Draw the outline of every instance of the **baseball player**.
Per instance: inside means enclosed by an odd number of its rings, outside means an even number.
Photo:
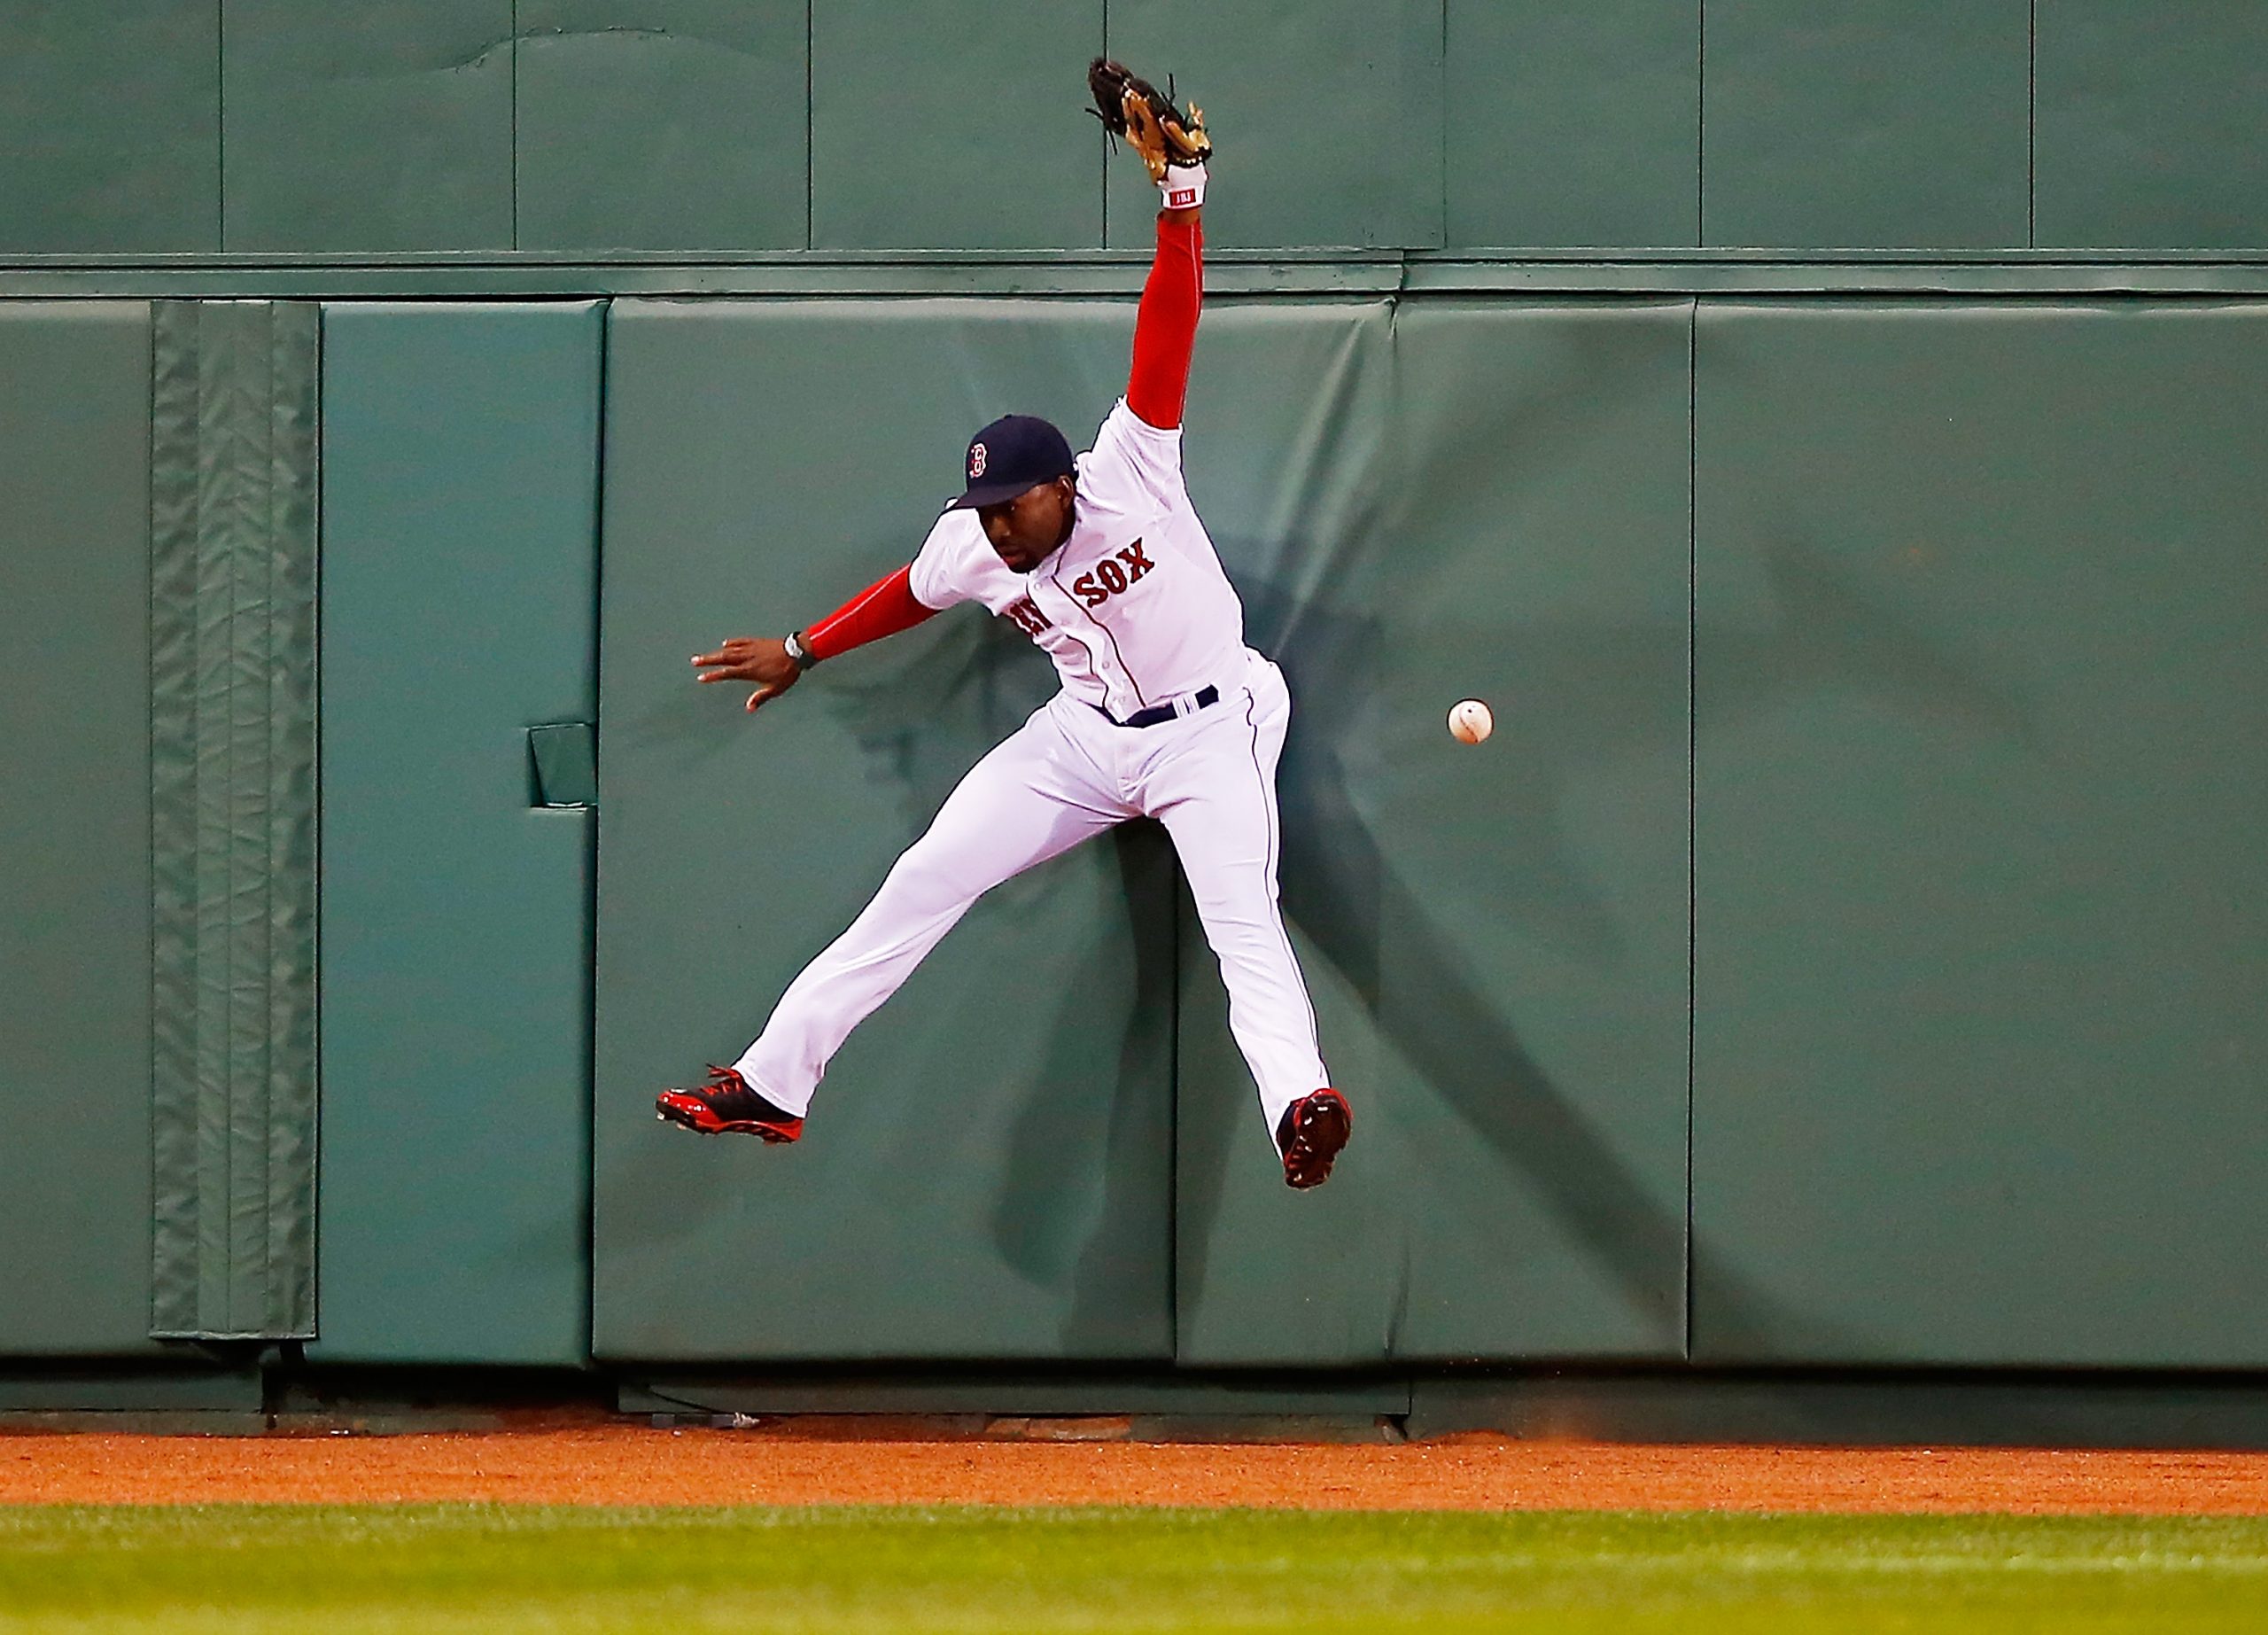
[[[783,694],[812,666],[972,600],[1017,627],[1054,661],[1062,689],[966,775],[853,923],[788,986],[762,1032],[732,1066],[711,1069],[706,1085],[661,1093],[659,1116],[701,1133],[750,1133],[770,1142],[794,1142],[827,1063],[856,1025],[894,992],[980,895],[997,884],[1131,817],[1155,817],[1170,834],[1230,996],[1230,1022],[1292,1187],[1321,1185],[1351,1133],[1348,1102],[1326,1082],[1312,1009],[1278,907],[1276,773],[1291,705],[1278,667],[1244,644],[1241,605],[1184,487],[1180,423],[1201,296],[1201,207],[1211,148],[1193,105],[1190,116],[1117,65],[1098,60],[1090,75],[1107,124],[1142,156],[1163,194],[1154,260],[1140,299],[1129,386],[1082,455],[1045,419],[1012,415],[986,424],[967,446],[964,491],[941,514],[912,563],[786,639],[736,637],[693,659],[702,682],[751,682],[750,712]]]

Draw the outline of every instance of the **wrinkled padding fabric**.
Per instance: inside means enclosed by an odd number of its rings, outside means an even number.
[[[1184,446],[1188,487],[1245,602],[1247,638],[1285,671],[1294,710],[1280,770],[1280,878],[1285,922],[1314,1000],[1324,1062],[1354,1108],[1354,1137],[1327,1187],[1309,1195],[1282,1186],[1267,1139],[1245,1112],[1250,1080],[1225,1029],[1225,993],[1191,914],[1182,915],[1176,1106],[1176,1360],[1186,1366],[1344,1366],[1479,1358],[1677,1358],[1684,1337],[1689,302],[1408,300],[1389,303],[1214,303],[1199,337]],[[1449,709],[1467,696],[1491,704],[1495,736],[1467,748],[1447,732]]]
[[[1189,488],[1244,602],[1248,639],[1283,664],[1295,700],[1280,779],[1283,902],[1332,1071],[1355,1105],[1355,1142],[1320,1193],[1287,1190],[1226,1024],[1225,993],[1158,830],[1138,823],[996,890],[850,1039],[821,1086],[799,1146],[751,1152],[658,1129],[650,1087],[740,1049],[796,969],[855,915],[962,772],[1054,686],[1024,635],[967,607],[824,666],[757,718],[687,679],[684,656],[733,632],[775,628],[899,561],[958,482],[967,431],[1007,409],[1047,414],[1081,440],[1122,386],[1134,310],[1128,301],[615,302],[610,339],[599,957],[594,1327],[601,1357],[684,1360],[1167,1356],[1181,1365],[1341,1366],[1441,1358],[1678,1357],[1684,1337],[1690,303],[1215,300],[1197,338],[1184,444]],[[1444,717],[1466,695],[1497,706],[1497,737],[1476,750],[1450,739]]]
[[[152,1091],[152,1336],[281,1339],[314,1334],[315,1167],[314,826],[318,310],[311,303],[158,302],[155,308],[151,497]]]
[[[1173,866],[1161,831],[1139,824],[1000,887],[979,904],[834,1062],[798,1146],[700,1139],[655,1122],[653,1094],[740,1053],[799,967],[847,925],[962,774],[1055,689],[1054,671],[1021,632],[969,606],[828,662],[751,717],[743,689],[695,685],[687,658],[732,635],[784,630],[906,562],[960,477],[968,433],[1009,407],[1049,417],[1082,446],[1126,383],[1131,302],[615,302],[609,315],[602,577],[594,1176],[594,1351],[602,1358],[826,1360],[843,1358],[1163,1359],[1170,1356]]]

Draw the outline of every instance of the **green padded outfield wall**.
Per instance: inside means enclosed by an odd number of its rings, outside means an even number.
[[[1218,306],[1206,318],[1188,417],[1189,484],[1247,604],[1248,638],[1286,670],[1295,709],[1281,775],[1283,901],[1317,1007],[1325,1059],[1355,1109],[1355,1140],[1326,1189],[1295,1195],[1282,1186],[1244,1063],[1227,1035],[1225,993],[1190,912],[1184,912],[1177,1138],[1178,1358],[1186,1364],[1346,1365],[1470,1357],[1681,1356],[1685,1320],[1689,301],[1507,304],[1412,300],[1400,309]],[[1447,710],[1468,695],[1492,703],[1498,728],[1486,746],[1461,747],[1446,732]]]
[[[754,720],[691,683],[684,655],[734,630],[795,622],[907,558],[952,479],[967,430],[1014,406],[1085,427],[1123,381],[1128,303],[943,303],[617,304],[610,339],[598,1075],[597,1349],[606,1357],[701,1361],[859,1356],[1097,1356],[1330,1365],[1455,1355],[1678,1355],[1683,1335],[1688,303],[1413,310],[1397,330],[1382,303],[1216,303],[1206,322],[1190,410],[1192,489],[1246,593],[1253,637],[1283,656],[1300,692],[1285,775],[1285,892],[1363,1133],[1338,1182],[1317,1195],[1284,1190],[1202,943],[1174,930],[1175,875],[1158,831],[1138,824],[988,897],[838,1057],[796,1149],[697,1141],[652,1122],[652,1087],[736,1053],[788,978],[861,905],[963,768],[1052,687],[1029,649],[969,609],[829,669]],[[1441,718],[1466,690],[1505,704],[1504,738],[1484,756],[1454,747]],[[805,489],[852,439],[862,480]]]
[[[151,1333],[163,1338],[240,1341],[309,1337],[315,1320],[316,1141],[316,639],[319,308],[313,303],[234,300],[155,303],[151,483],[150,691],[153,1195]]]
[[[581,301],[552,305],[338,304],[326,308],[324,389],[321,1333],[308,1355],[322,1360],[574,1364],[587,1355],[588,1036],[592,811],[539,807],[528,728],[594,719],[597,472],[602,309]]]
[[[2268,1360],[2268,980],[2267,719],[2268,304],[1704,304],[1697,340],[1695,1357],[1705,1361],[2258,1366]]]
[[[801,624],[910,559],[958,479],[967,433],[1014,405],[1079,426],[1099,420],[1124,378],[1127,308],[1108,303],[615,302],[610,316],[597,1003],[595,1349],[602,1358],[760,1360],[843,1357],[1162,1359],[1171,1353],[1172,864],[1161,832],[1141,829],[1086,846],[986,898],[835,1059],[799,1146],[700,1139],[655,1120],[653,1094],[736,1056],[796,970],[850,920],[965,769],[1053,691],[1053,671],[1020,633],[969,608],[830,666],[752,719],[734,689],[696,686],[687,658],[728,635]]]
[[[351,420],[478,417],[452,436],[340,443],[368,459],[370,528],[415,516],[423,485],[470,517],[508,474],[521,496],[491,533],[429,516],[413,542],[439,555],[416,586],[384,551],[349,591],[377,632],[554,640],[494,669],[428,667],[326,704],[340,749],[330,953],[368,977],[325,996],[376,1044],[325,1063],[349,1084],[326,1174],[321,1357],[570,1360],[1108,1357],[1322,1365],[1676,1354],[1683,1265],[1673,790],[1696,781],[1692,1354],[1705,1363],[2258,1365],[2260,319],[2176,300],[2076,306],[2043,298],[2091,282],[2163,292],[2258,284],[2268,245],[2268,92],[2257,8],[2196,0],[1154,0],[1029,11],[1024,45],[956,31],[959,4],[910,24],[875,0],[382,0],[347,15],[307,0],[51,4],[0,14],[0,287],[117,297],[0,308],[0,631],[27,655],[8,752],[32,775],[1,797],[0,1086],[19,1135],[0,1153],[0,1355],[155,1355],[148,1325],[150,957],[147,678],[66,673],[57,648],[114,639],[148,612],[149,315],[138,297],[572,291],[576,300],[474,325],[463,308],[339,314],[377,326]],[[1171,859],[1154,830],[1094,847],[981,907],[897,1005],[861,1032],[793,1154],[718,1151],[651,1123],[650,1094],[732,1052],[781,985],[863,899],[957,774],[1048,689],[1029,652],[968,611],[837,667],[754,723],[687,685],[684,657],[812,611],[905,558],[974,423],[1011,401],[1084,429],[1124,363],[1132,270],[1048,253],[1146,244],[1151,196],[1087,129],[1077,70],[1092,48],[1178,76],[1223,145],[1210,226],[1218,246],[1341,248],[1219,269],[1195,411],[1227,421],[1192,450],[1200,499],[1302,699],[1286,764],[1285,888],[1341,1071],[1371,1088],[1350,1168],[1312,1210],[1276,1191]],[[593,712],[588,455],[555,458],[600,413],[592,291],[718,286],[995,292],[967,300],[625,302],[609,463],[607,846],[594,922],[586,813],[534,811],[535,756],[574,759]],[[516,1040],[539,1106],[527,1130],[453,1126],[472,1068],[495,1068]],[[1331,1288],[1291,1310],[1270,1280],[1293,1222],[1338,1223]],[[1668,297],[1536,301],[1410,292],[1490,283],[1702,292],[1697,338]],[[524,536],[582,508],[585,567],[536,579]],[[889,41],[994,90],[896,98]],[[1437,735],[1450,698],[1500,705],[1494,751],[1456,752]],[[1999,298],[1707,294],[1859,281]],[[1677,497],[1678,392],[1696,402],[1698,510]],[[545,962],[595,934],[598,1101],[586,1078],[588,964]],[[1312,109],[1334,102],[1377,134],[1358,153],[1316,140]],[[1029,1027],[1003,1030],[988,1007],[1019,983],[1050,995]],[[975,152],[1031,184],[974,191],[944,155]],[[1697,694],[1679,690],[1675,603],[1687,596]],[[1355,696],[1325,655],[1383,650]],[[687,926],[715,921],[723,956],[682,952]],[[452,572],[493,589],[423,607]],[[1422,573],[1388,568],[1397,541],[1429,547]],[[507,905],[468,938],[459,899]],[[737,779],[749,809],[697,806]],[[934,1100],[963,1110],[941,1128],[915,1119]]]
[[[151,1073],[150,688],[144,660],[149,617],[151,337],[145,302],[0,303],[0,645],[9,656],[9,701],[0,718],[0,1107],[8,1120],[0,1171],[0,1356],[156,1353],[151,1342]]]

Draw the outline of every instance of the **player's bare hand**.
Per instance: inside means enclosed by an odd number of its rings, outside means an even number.
[[[699,682],[734,681],[757,684],[744,708],[751,712],[787,690],[800,676],[801,671],[789,656],[781,639],[737,637],[726,640],[715,651],[693,656],[691,663],[700,670]]]

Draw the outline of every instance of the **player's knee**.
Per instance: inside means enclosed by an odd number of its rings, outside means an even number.
[[[967,889],[949,860],[916,849],[903,855],[890,871],[883,888],[896,910],[912,915],[928,915],[966,906],[977,893]]]
[[[1245,890],[1207,893],[1196,899],[1200,920],[1209,938],[1217,946],[1223,939],[1257,936],[1273,938],[1278,916],[1275,895],[1262,886]]]

